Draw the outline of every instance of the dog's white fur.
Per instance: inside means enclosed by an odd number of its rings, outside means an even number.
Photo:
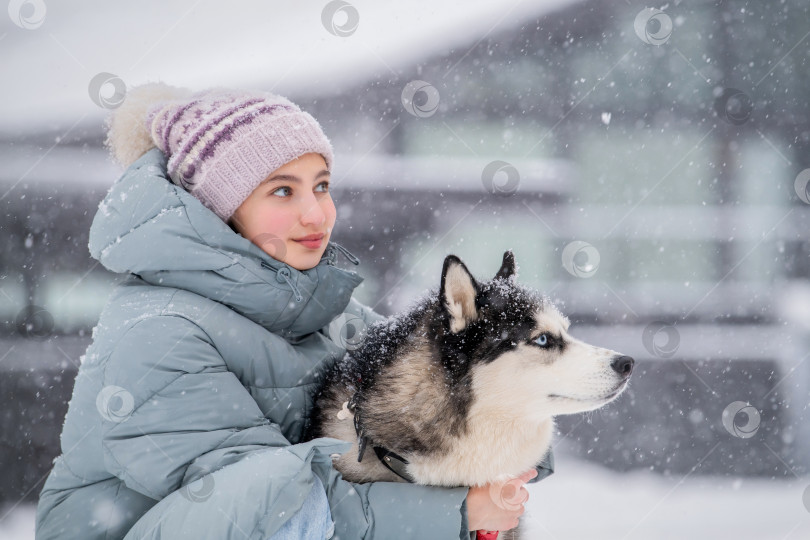
[[[553,415],[580,412],[598,408],[616,397],[616,374],[610,366],[611,359],[619,353],[580,342],[566,333],[570,322],[552,307],[536,315],[538,335],[545,331],[561,335],[568,341],[565,353],[552,359],[547,357],[550,353],[522,343],[513,351],[505,354],[492,363],[476,366],[473,371],[473,389],[476,397],[468,417],[469,432],[457,442],[453,453],[440,460],[434,456],[423,463],[417,458],[412,461],[408,471],[426,483],[436,485],[457,485],[460,479],[480,485],[516,477],[536,465],[538,454],[543,454],[551,443],[554,424]],[[490,445],[472,444],[475,440],[490,440]],[[548,398],[552,394],[566,396],[562,398]],[[515,395],[524,397],[516,401]]]

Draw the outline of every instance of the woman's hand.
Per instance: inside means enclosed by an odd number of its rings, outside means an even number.
[[[530,496],[523,485],[538,474],[534,468],[514,479],[470,488],[467,498],[467,509],[469,530],[505,531],[515,528],[518,524],[519,518],[525,511],[524,505]]]

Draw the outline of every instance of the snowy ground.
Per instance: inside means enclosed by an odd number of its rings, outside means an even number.
[[[760,479],[721,478],[692,475],[685,478],[665,478],[650,472],[619,473],[563,455],[556,455],[556,474],[539,483],[529,486],[530,496],[525,521],[529,539],[597,539],[601,540],[624,539],[675,539],[794,540],[810,538],[810,512],[803,504],[803,494],[810,484],[810,478],[789,481]],[[33,540],[34,505],[21,505],[0,523],[0,537],[4,540]]]
[[[1,515],[6,516],[0,523],[0,539],[7,540],[34,540],[35,505],[31,504],[20,505],[13,509],[10,514],[5,515],[9,509],[3,509]]]
[[[803,494],[810,484],[810,477],[792,481],[761,479],[713,477],[693,475],[665,478],[658,474],[645,471],[618,473],[590,463],[577,460],[561,454],[556,457],[556,472],[549,478],[529,487],[530,496],[525,519],[530,539],[597,539],[601,540],[624,539],[681,539],[794,540],[810,538],[810,512],[803,503]]]

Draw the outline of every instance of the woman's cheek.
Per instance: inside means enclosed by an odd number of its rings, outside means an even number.
[[[264,227],[265,231],[282,239],[285,239],[289,237],[295,224],[293,217],[289,215],[284,210],[276,210],[269,213],[264,222]]]
[[[324,210],[324,212],[327,217],[328,227],[330,230],[333,228],[336,221],[336,208],[334,202],[331,197],[329,197]]]

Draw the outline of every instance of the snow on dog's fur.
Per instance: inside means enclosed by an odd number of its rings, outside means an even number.
[[[377,445],[406,459],[408,472],[417,483],[444,486],[475,486],[513,478],[537,465],[550,447],[555,415],[577,413],[596,409],[615,399],[627,386],[634,360],[614,351],[589,345],[568,335],[569,322],[548,299],[516,283],[513,253],[505,252],[501,268],[493,279],[479,284],[459,258],[449,254],[444,262],[440,285],[407,313],[371,325],[363,345],[327,371],[317,392],[307,438],[332,437],[355,443],[351,450],[333,461],[346,480],[357,482],[404,480],[385,466],[370,448]],[[355,427],[356,414],[360,433],[368,439],[368,448],[358,463],[358,432]]]

